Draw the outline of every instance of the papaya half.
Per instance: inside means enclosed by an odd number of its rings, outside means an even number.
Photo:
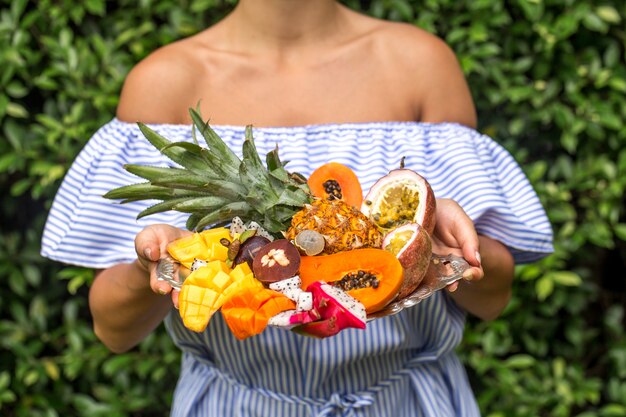
[[[301,288],[305,289],[314,282],[322,280],[332,285],[338,286],[363,304],[368,314],[378,311],[384,307],[396,297],[403,282],[403,269],[398,259],[391,253],[382,249],[374,248],[365,248],[340,252],[330,255],[302,256],[299,273],[302,283]]]
[[[307,183],[313,195],[323,199],[340,199],[353,206],[360,209],[363,199],[363,191],[359,180],[356,174],[347,166],[337,162],[329,162],[318,167],[311,175],[308,179]]]

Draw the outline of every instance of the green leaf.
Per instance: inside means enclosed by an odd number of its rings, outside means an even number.
[[[177,204],[185,202],[187,199],[186,197],[182,198],[170,199],[153,205],[143,210],[138,214],[136,218],[139,219],[158,213],[166,212],[172,210],[176,210],[174,208]]]
[[[605,21],[600,18],[597,14],[593,13],[589,13],[584,16],[583,21],[584,26],[588,29],[592,31],[603,33],[607,32],[609,27]]]
[[[567,286],[577,286],[581,285],[582,281],[581,277],[577,274],[573,272],[567,271],[553,271],[548,273],[549,278],[555,283],[560,285]]]
[[[179,144],[176,146],[168,139],[158,133],[143,123],[138,123],[139,128],[148,141],[164,155],[180,165],[196,173],[203,173],[207,171],[207,164],[205,159],[199,154],[195,154],[189,151],[187,146]]]
[[[626,241],[626,223],[621,223],[614,226],[614,231],[616,236],[620,239],[624,241]]]
[[[608,23],[615,24],[620,23],[622,19],[619,13],[613,6],[608,5],[604,5],[596,8],[596,12],[597,16],[603,20]]]
[[[98,15],[99,16],[103,16],[105,12],[105,4],[104,0],[85,0],[85,6],[88,11],[92,14]]]
[[[6,114],[12,117],[24,119],[29,117],[29,113],[27,109],[20,104],[13,102],[9,102],[6,106]]]
[[[224,142],[210,126],[208,123],[203,121],[199,113],[195,109],[190,109],[190,113],[194,126],[202,135],[210,151],[216,154],[218,158],[222,161],[225,167],[229,167],[231,170],[231,178],[235,178],[238,174],[238,168],[241,161],[237,156]]]
[[[186,198],[182,201],[174,204],[173,209],[177,211],[190,213],[194,212],[203,211],[205,212],[214,210],[225,205],[231,201],[223,198],[212,196],[202,196],[204,197]]]
[[[303,191],[299,190],[293,191],[286,188],[281,194],[278,199],[276,204],[286,205],[301,208],[304,204],[309,202],[309,198]]]
[[[520,369],[528,368],[535,365],[536,361],[535,358],[530,355],[524,354],[518,354],[510,357],[505,361],[505,365],[509,367],[509,368]]]
[[[552,293],[554,289],[554,282],[549,275],[544,275],[543,277],[536,281],[535,288],[537,294],[537,298],[542,301],[549,297]]]
[[[250,220],[249,215],[253,212],[253,208],[245,202],[235,202],[223,206],[219,209],[212,212],[199,219],[192,229],[197,230],[201,230],[206,227],[211,225],[218,224],[230,221],[233,217],[237,216],[241,217],[244,221]]]
[[[603,406],[601,409],[601,414],[599,414],[603,417],[622,417],[626,415],[626,406],[618,404],[610,404]]]

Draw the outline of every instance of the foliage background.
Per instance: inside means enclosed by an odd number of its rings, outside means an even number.
[[[502,317],[488,324],[470,320],[461,352],[485,416],[626,416],[626,214],[624,193],[626,185],[626,92],[625,35],[626,0],[557,0],[345,0],[348,5],[375,16],[414,23],[443,37],[455,50],[467,76],[479,110],[480,128],[506,146],[523,166],[548,211],[555,230],[556,253],[537,264],[518,267],[513,300]],[[72,159],[95,130],[113,116],[124,75],[138,61],[154,48],[198,31],[227,13],[235,1],[205,0],[0,0],[0,190],[1,194],[0,286],[0,414],[4,416],[166,416],[177,372],[179,355],[162,329],[129,353],[113,356],[93,338],[86,299],[92,271],[55,264],[39,257],[39,243],[47,209]]]

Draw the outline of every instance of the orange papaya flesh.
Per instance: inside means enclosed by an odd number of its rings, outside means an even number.
[[[355,207],[360,209],[363,198],[363,191],[359,180],[356,174],[347,166],[337,162],[329,162],[318,167],[311,175],[308,179],[307,183],[313,195],[323,199],[338,198]],[[338,189],[331,187],[337,185]]]
[[[247,287],[242,289],[227,300],[223,305],[221,311],[224,318],[233,335],[241,340],[260,333],[267,327],[268,322],[271,317],[283,311],[295,309],[295,303],[279,292],[264,288],[258,289]]]
[[[403,280],[403,269],[398,259],[391,253],[381,249],[373,248],[365,248],[341,252],[329,255],[309,256],[302,256],[299,273],[302,283],[301,287],[305,289],[314,282],[321,280],[334,285],[339,285],[344,277],[357,275],[361,271],[376,279],[364,280],[362,284],[356,285],[345,291],[363,304],[368,314],[380,310],[395,298],[401,287]],[[374,285],[373,280],[378,282]]]

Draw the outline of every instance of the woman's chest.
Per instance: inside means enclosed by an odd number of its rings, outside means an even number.
[[[368,60],[366,55],[343,61],[323,62],[318,65],[275,65],[256,68],[252,65],[228,62],[208,72],[199,86],[190,104],[201,103],[202,114],[210,115],[215,124],[252,124],[258,126],[295,126],[332,123],[357,123],[379,121],[415,121],[418,117],[417,101],[409,85],[401,85],[399,78],[383,64],[374,59]]]

